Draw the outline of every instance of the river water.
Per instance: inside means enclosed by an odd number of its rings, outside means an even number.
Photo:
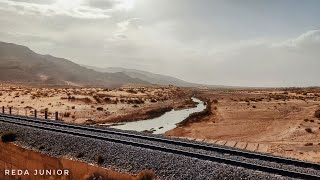
[[[193,101],[198,103],[196,107],[187,109],[179,110],[172,110],[159,117],[153,119],[145,120],[138,121],[125,123],[124,125],[112,126],[110,127],[123,130],[131,130],[138,131],[153,130],[153,134],[162,134],[176,127],[176,124],[182,121],[188,117],[191,113],[203,111],[206,107],[202,101],[198,99],[194,98],[192,98]]]

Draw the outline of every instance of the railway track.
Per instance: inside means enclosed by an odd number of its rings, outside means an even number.
[[[73,135],[82,137],[91,138],[123,144],[143,148],[181,155],[193,158],[232,165],[269,173],[276,174],[293,178],[312,179],[320,179],[320,176],[316,174],[299,172],[286,169],[278,168],[247,162],[245,162],[228,158],[214,156],[209,154],[194,152],[168,147],[140,142],[130,141],[119,138],[109,137],[87,133],[88,131],[121,136],[146,140],[158,142],[202,150],[208,151],[212,151],[225,154],[230,154],[255,159],[276,163],[295,166],[301,168],[311,168],[315,170],[320,170],[320,165],[318,164],[284,158],[261,154],[226,148],[207,145],[164,138],[139,134],[130,133],[119,131],[77,125],[54,121],[42,120],[19,116],[0,114],[0,122],[4,122],[24,126],[40,129]]]

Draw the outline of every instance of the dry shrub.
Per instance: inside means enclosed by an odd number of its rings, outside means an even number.
[[[76,98],[76,100],[81,101],[88,104],[93,102],[92,101],[89,97],[84,97],[86,98]]]
[[[191,113],[186,119],[176,125],[179,127],[186,126],[187,124],[202,120],[203,120],[204,117],[212,115],[214,113],[211,111],[211,107],[213,103],[213,101],[208,101],[207,104],[206,108],[203,111],[199,112]]]
[[[84,153],[81,152],[76,154],[76,158],[80,158],[84,157]]]
[[[101,175],[95,174],[89,174],[91,175],[87,175],[82,179],[87,180],[104,180],[104,179]]]
[[[111,99],[110,97],[106,97],[105,99],[104,97],[104,101],[108,103],[109,101],[110,103]]]
[[[95,158],[97,164],[102,164],[104,161],[104,157],[103,159],[102,155],[96,155]]]
[[[76,100],[75,96],[68,96],[68,100],[71,101],[72,101]]]
[[[102,107],[98,107],[97,110],[99,111],[103,111],[104,108]]]
[[[15,141],[17,136],[16,133],[12,132],[8,131],[10,132],[5,132],[1,134],[1,141],[4,142],[11,142]]]
[[[40,113],[44,113],[49,110],[47,109],[49,108],[43,108],[45,109],[40,109]]]
[[[312,133],[312,129],[310,128],[306,128],[305,131],[309,133]]]
[[[306,143],[305,146],[312,146],[314,144],[312,143]]]
[[[134,94],[138,94],[136,93],[138,92],[133,89],[130,89],[126,91],[126,92]]]
[[[158,101],[154,99],[152,99],[151,98],[150,102],[154,103]]]
[[[96,124],[96,121],[92,120],[93,119],[89,119],[85,121],[85,124],[88,125]]]
[[[101,103],[102,102],[100,98],[100,97],[95,95],[95,96],[92,97],[96,100],[97,103]]]
[[[319,109],[315,111],[315,115],[314,116],[319,119],[320,119],[320,109]]]
[[[137,177],[137,180],[151,180],[155,179],[155,173],[153,171],[149,170],[145,170],[141,172],[140,172]]]
[[[63,117],[70,117],[71,113],[69,112],[65,112],[63,115]]]

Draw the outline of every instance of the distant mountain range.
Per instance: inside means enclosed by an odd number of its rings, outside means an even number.
[[[122,73],[132,78],[136,78],[149,83],[151,84],[162,85],[173,85],[183,87],[195,87],[200,85],[198,84],[190,83],[179,79],[174,77],[162,75],[140,70],[133,69],[129,69],[118,67],[99,68],[99,67],[90,66],[82,65],[87,68],[94,70],[98,72],[109,73]]]
[[[0,42],[0,82],[7,82],[28,84],[47,85],[57,85],[88,86],[93,86],[116,87],[129,84],[142,85],[172,85],[184,87],[195,87],[200,85],[191,83],[172,77],[139,70],[116,67],[105,68],[101,68],[76,64],[69,60],[48,55],[42,55],[36,53],[27,47],[11,43]]]
[[[111,87],[120,86],[126,84],[139,84],[148,85],[149,83],[140,79],[131,77],[123,73],[104,73],[95,71],[81,66],[66,59],[54,57],[49,55],[41,55],[34,52],[27,47],[10,43],[0,42],[0,81],[5,82],[22,83],[42,85],[61,85],[84,86],[100,86]]]

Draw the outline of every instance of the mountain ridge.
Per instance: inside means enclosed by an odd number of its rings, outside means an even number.
[[[199,84],[193,83],[188,82],[171,76],[154,73],[149,72],[147,71],[134,69],[118,67],[110,67],[102,68],[93,66],[83,65],[81,65],[89,69],[92,69],[99,72],[104,72],[113,73],[120,72],[125,74],[133,78],[137,78],[148,82],[151,84],[164,85],[172,85],[184,87],[194,87],[199,86]]]
[[[35,52],[26,46],[10,43],[0,41],[0,82],[25,84],[59,86],[85,86],[108,87],[118,87],[126,85],[145,85],[143,86],[157,85],[164,86],[171,85],[183,87],[222,88],[229,87],[227,86],[205,85],[194,83],[192,83],[170,76],[152,73],[147,71],[117,67],[101,68],[92,66],[80,65],[67,59],[57,57],[50,55],[43,55]]]
[[[121,86],[127,84],[139,84],[148,85],[149,83],[136,78],[132,78],[122,73],[102,73],[81,66],[69,60],[48,55],[37,54],[28,47],[12,43],[0,42],[0,81],[5,82],[25,83],[32,84],[66,85],[71,84],[82,86],[107,86],[105,87]]]

